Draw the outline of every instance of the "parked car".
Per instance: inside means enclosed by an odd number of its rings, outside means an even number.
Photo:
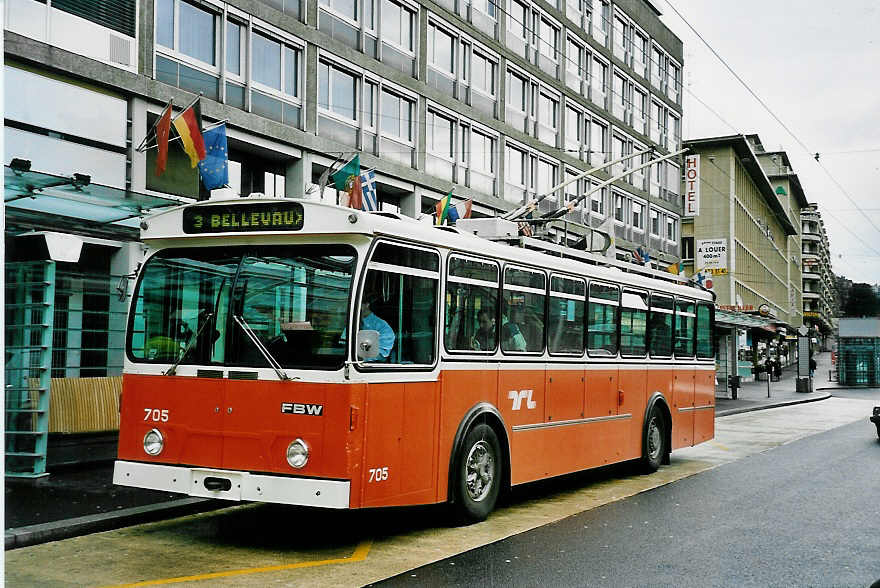
[[[873,409],[873,413],[871,417],[869,417],[871,421],[875,424],[877,429],[878,439],[880,439],[880,406],[875,406]]]

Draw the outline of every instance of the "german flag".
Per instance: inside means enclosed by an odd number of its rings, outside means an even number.
[[[174,119],[173,125],[181,139],[182,147],[189,157],[191,162],[191,167],[195,168],[199,162],[206,157],[206,152],[203,138],[201,133],[200,124],[201,120],[199,103],[201,99],[197,99],[195,103],[182,112],[178,117]]]

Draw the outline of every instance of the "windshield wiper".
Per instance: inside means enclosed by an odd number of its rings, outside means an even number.
[[[169,368],[163,375],[175,375],[177,368],[183,360],[199,340],[201,334],[208,324],[211,323],[214,316],[214,312],[208,312],[205,316],[201,326],[189,341],[179,357]]]
[[[251,341],[257,348],[281,380],[290,380],[289,376],[284,372],[281,366],[259,339],[252,329],[242,317],[237,315],[233,315],[233,320],[244,332]]]

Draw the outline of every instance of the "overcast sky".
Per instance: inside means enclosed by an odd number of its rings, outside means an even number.
[[[653,0],[665,22],[684,42],[683,138],[688,139],[723,135],[758,133],[766,150],[786,150],[809,202],[817,202],[830,240],[833,271],[855,281],[880,284],[880,9],[876,0],[667,0]],[[788,133],[749,93],[673,11],[670,3],[769,107],[795,137]],[[821,167],[809,154],[819,152]],[[710,106],[720,117],[698,101]]]

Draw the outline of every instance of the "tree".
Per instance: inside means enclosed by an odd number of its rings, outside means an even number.
[[[844,305],[842,313],[844,317],[871,317],[880,316],[880,301],[871,286],[865,283],[854,283],[849,292]]]

